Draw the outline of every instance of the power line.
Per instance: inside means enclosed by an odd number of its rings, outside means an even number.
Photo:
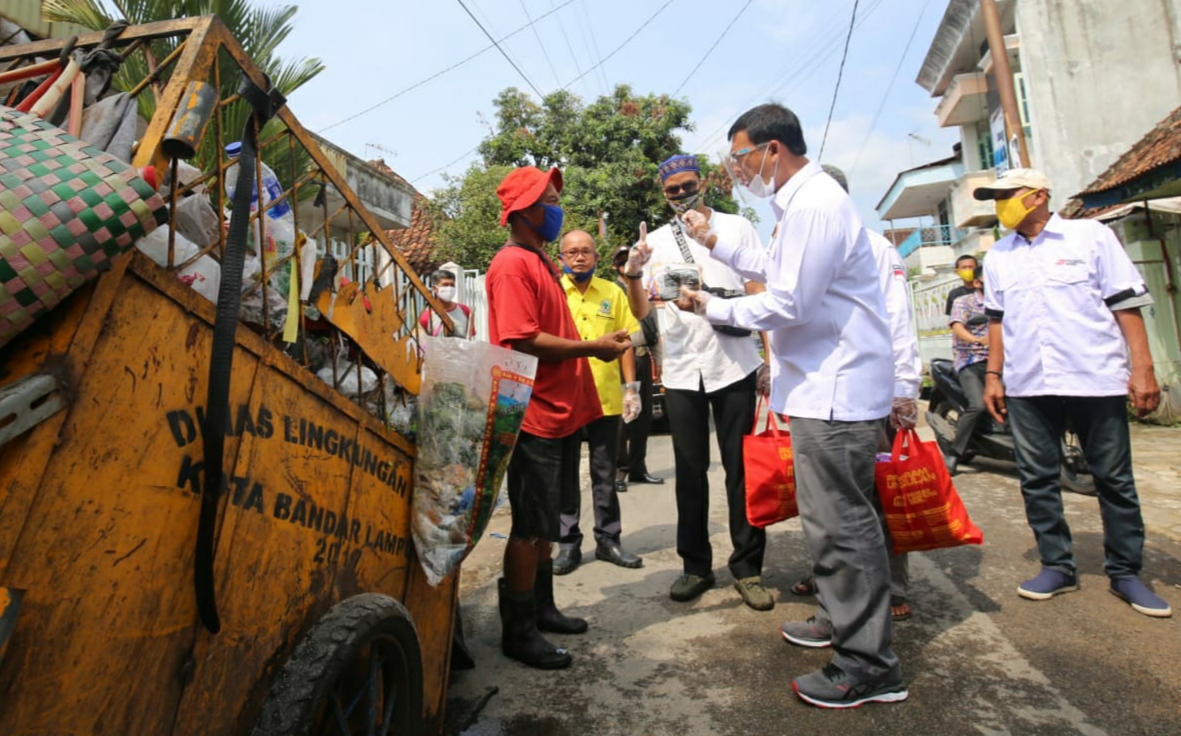
[[[500,45],[498,41],[491,35],[480,21],[476,17],[462,0],[456,0],[464,10],[484,33],[505,58],[536,93],[540,99],[544,100],[545,96],[514,61]]]
[[[602,55],[597,44],[597,39],[594,32],[593,21],[590,15],[585,0],[580,0],[580,5],[583,15],[587,21],[585,26],[584,41],[586,33],[589,33],[593,42],[594,58],[601,61]],[[611,91],[610,83],[605,74],[604,70],[600,64],[597,71],[597,78],[600,80],[605,94]],[[580,31],[584,30],[580,24]]]
[[[583,74],[569,37],[561,20],[558,16],[557,21],[571,59],[575,66],[580,78],[582,78]],[[554,0],[550,0],[551,7],[553,5]],[[572,3],[574,0],[570,0]]]
[[[539,46],[541,47],[542,52],[554,78],[555,84],[560,84],[559,78],[545,46],[534,24],[527,8],[524,0],[520,0],[521,7],[527,19]]]
[[[642,23],[640,27],[629,36],[618,46],[610,52],[595,65],[589,69],[583,72],[577,77],[562,87],[567,89],[576,82],[588,73],[602,66],[640,33],[666,9],[675,0],[667,0],[655,13]]]
[[[854,3],[848,33],[846,37],[836,82],[819,153],[817,157],[817,161],[821,160],[822,158],[830,126],[835,109],[849,48],[857,17],[857,11],[860,0],[854,0]]]
[[[929,4],[929,0],[924,0],[913,28],[897,65],[895,69],[868,131],[848,173],[851,178],[857,167],[888,101],[893,86],[910,50],[913,41],[921,24],[926,9]]]
[[[686,77],[676,89],[672,96],[676,96],[681,90],[686,85],[715,49],[751,4],[754,0],[747,0],[746,4],[742,7]]]
[[[741,109],[747,108],[761,98],[768,99],[773,97],[790,82],[797,82],[789,91],[793,91],[801,85],[835,53],[838,47],[833,43],[839,39],[832,34],[819,33],[814,36],[817,42],[810,47],[804,49],[772,76],[773,82],[748,98]],[[699,143],[698,149],[703,152],[722,138],[730,123],[724,122]],[[868,19],[885,0],[874,0],[858,22],[858,27]],[[778,82],[782,78],[787,78],[787,82]],[[829,49],[826,54],[821,52],[825,49]],[[836,29],[835,24],[830,30]]]
[[[490,44],[446,68],[429,76],[362,110],[341,120],[319,129],[317,133],[321,133],[365,115],[461,66],[494,48],[495,44]],[[542,20],[571,4],[577,0],[567,0],[535,19],[499,39],[502,42],[526,30]]]
[[[452,161],[438,168],[410,180],[411,184],[441,171],[443,171],[458,163],[477,151],[479,148],[480,144],[477,145]]]

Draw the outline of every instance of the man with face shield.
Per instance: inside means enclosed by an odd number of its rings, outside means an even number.
[[[1014,231],[993,246],[984,261],[984,310],[990,319],[984,403],[995,420],[1008,421],[1014,435],[1017,466],[1028,522],[1034,534],[1042,568],[1037,576],[1018,585],[1018,596],[1039,602],[1078,588],[1078,578],[1059,483],[1059,444],[1065,422],[1074,428],[1095,481],[1104,531],[1105,571],[1110,580],[1110,591],[1144,616],[1170,617],[1172,608],[1140,580],[1145,532],[1133,474],[1127,413],[1128,399],[1140,417],[1156,409],[1161,400],[1140,308],[1153,304],[1144,279],[1111,229],[1096,220],[1067,220],[1049,211],[1050,181],[1033,169],[1013,169],[1002,173],[994,183],[974,190],[977,200],[994,200],[1001,227]]]
[[[806,158],[807,148],[798,117],[784,106],[766,103],[743,114],[729,130],[731,175],[757,197],[773,197],[772,209],[779,218],[778,232],[767,251],[736,241],[691,213],[686,218],[691,235],[711,251],[711,258],[767,285],[765,293],[734,299],[718,299],[707,292],[686,290],[682,303],[715,323],[770,331],[772,351],[771,409],[790,416],[798,507],[818,593],[819,610],[808,620],[784,622],[780,628],[784,640],[800,646],[833,648],[832,662],[820,670],[792,679],[793,690],[807,703],[830,708],[850,708],[869,702],[899,702],[908,696],[898,659],[891,647],[890,576],[882,527],[873,506],[876,447],[882,421],[891,413],[894,394],[894,363],[885,301],[869,236],[850,197],[835,180]]]
[[[752,527],[747,520],[742,445],[742,438],[754,424],[757,381],[767,374],[750,331],[716,329],[700,316],[666,301],[662,307],[663,365],[662,378],[674,452],[677,513],[677,548],[684,572],[670,587],[669,597],[680,602],[695,599],[714,585],[712,548],[709,539],[708,469],[710,462],[710,416],[712,411],[725,481],[732,551],[728,565],[744,603],[756,610],[770,610],[775,602],[760,580],[766,541],[764,530]],[[649,295],[675,300],[679,283],[692,281],[732,297],[760,287],[746,283],[735,271],[709,257],[708,251],[689,237],[683,218],[685,212],[696,212],[729,237],[761,250],[762,246],[754,227],[744,218],[715,211],[704,204],[700,168],[695,156],[677,155],[660,164],[658,170],[664,195],[675,215],[670,222],[649,234],[641,224],[639,241],[632,249],[624,269],[632,312],[641,320],[650,312]]]
[[[578,634],[587,630],[587,621],[563,616],[554,603],[552,545],[560,536],[561,487],[572,471],[577,474],[580,429],[603,415],[587,358],[613,361],[631,347],[627,330],[618,330],[594,340],[582,340],[567,305],[567,297],[559,282],[560,272],[545,252],[546,245],[558,238],[564,217],[559,198],[562,176],[556,167],[546,172],[534,167],[521,167],[509,173],[496,190],[502,206],[500,223],[510,225],[510,238],[493,259],[486,275],[491,343],[536,356],[539,362],[522,428],[508,468],[507,487],[513,520],[504,556],[504,577],[498,582],[503,654],[530,666],[545,669],[559,669],[571,665],[569,652],[550,643],[540,633]]]
[[[589,462],[594,515],[595,558],[626,568],[642,568],[642,559],[624,550],[621,545],[621,514],[615,478],[618,437],[623,423],[633,421],[640,413],[640,385],[636,378],[634,348],[630,348],[617,360],[605,361],[591,357],[590,366],[604,415],[584,428],[589,450]],[[629,335],[640,332],[640,325],[632,314],[625,295],[617,284],[594,275],[599,260],[594,237],[585,231],[573,230],[561,239],[560,254],[564,272],[561,280],[576,327],[583,340],[593,340],[622,329]],[[559,553],[554,563],[554,573],[559,575],[571,573],[580,565],[583,534],[580,527],[581,481],[576,463],[563,488]]]

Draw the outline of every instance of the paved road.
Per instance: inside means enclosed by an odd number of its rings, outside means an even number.
[[[625,547],[645,556],[645,568],[628,571],[593,560],[593,542],[585,543],[583,567],[557,582],[557,600],[571,613],[589,618],[592,629],[584,636],[555,637],[575,655],[574,667],[556,674],[530,670],[500,655],[495,583],[504,541],[488,535],[464,566],[463,617],[478,669],[453,676],[448,722],[450,734],[517,736],[848,734],[954,735],[1181,734],[1181,618],[1154,620],[1141,616],[1107,592],[1097,502],[1069,494],[1066,503],[1075,539],[1082,590],[1038,604],[1017,598],[1016,585],[1038,569],[1012,466],[996,463],[969,468],[955,480],[970,513],[987,537],[984,545],[912,555],[912,620],[896,625],[895,645],[909,683],[910,700],[900,705],[872,705],[841,713],[804,706],[790,691],[790,677],[823,666],[829,655],[784,644],[777,632],[780,620],[808,616],[812,606],[787,590],[808,568],[798,519],[771,528],[764,577],[778,601],[775,610],[761,614],[742,606],[724,562],[730,551],[722,493],[714,491],[711,518],[718,586],[693,603],[677,604],[666,593],[680,570],[674,539],[675,510],[672,486],[635,486],[622,497]],[[1134,445],[1149,537],[1144,577],[1181,612],[1181,490],[1177,489],[1181,429],[1135,428]],[[672,476],[671,446],[667,437],[656,437],[649,466],[658,476]],[[490,532],[508,533],[508,516],[495,517]],[[710,485],[721,488],[721,469],[715,458]]]

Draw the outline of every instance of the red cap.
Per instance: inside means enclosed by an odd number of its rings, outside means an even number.
[[[536,204],[549,184],[553,183],[556,190],[560,193],[563,187],[563,180],[560,170],[555,167],[546,172],[534,166],[517,168],[507,175],[498,187],[497,194],[502,204],[501,226],[506,225],[509,215],[513,212],[523,210]]]

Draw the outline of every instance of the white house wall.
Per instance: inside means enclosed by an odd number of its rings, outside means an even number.
[[[1118,158],[1181,103],[1181,69],[1178,65],[1180,0],[1018,0],[1016,10],[1016,25],[1021,37],[1021,62],[1030,98],[1034,164],[1045,172],[1054,186],[1052,207],[1058,209],[1107,169]]]

